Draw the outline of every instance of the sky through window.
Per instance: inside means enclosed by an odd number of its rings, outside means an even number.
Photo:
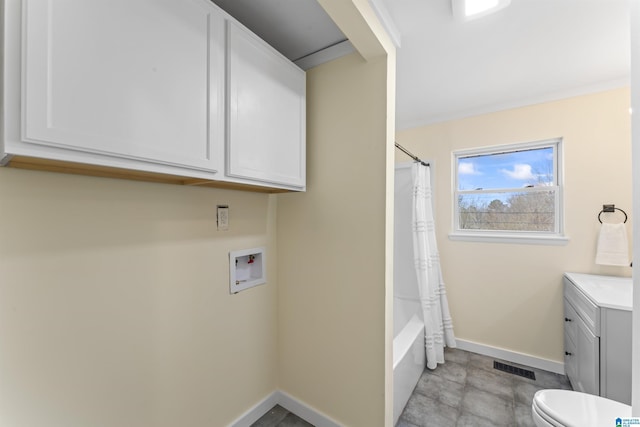
[[[458,159],[458,190],[500,189],[507,188],[512,189],[553,185],[554,180],[553,173],[553,147],[548,147],[492,154],[462,157]]]

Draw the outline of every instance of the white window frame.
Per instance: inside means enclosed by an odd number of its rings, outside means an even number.
[[[547,140],[503,145],[452,151],[452,230],[448,237],[452,240],[509,243],[557,245],[567,244],[568,240],[564,233],[564,202],[563,191],[564,185],[562,137]],[[458,201],[459,195],[468,194],[524,192],[529,191],[540,191],[540,188],[504,188],[480,190],[459,190],[458,175],[459,158],[487,155],[536,149],[553,148],[554,156],[554,186],[545,187],[545,191],[552,188],[555,192],[555,204],[556,205],[554,232],[528,231],[471,230],[459,228],[459,205]]]

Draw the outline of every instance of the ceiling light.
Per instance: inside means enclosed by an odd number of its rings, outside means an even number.
[[[495,12],[509,5],[512,0],[452,0],[452,4],[453,14],[455,18],[462,21],[466,21],[482,17]]]

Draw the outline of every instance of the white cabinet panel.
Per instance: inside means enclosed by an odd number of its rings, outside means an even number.
[[[296,187],[305,187],[305,136],[306,86],[305,73],[258,38],[233,21],[227,23],[228,63],[228,98],[227,175],[232,178],[245,179]]]
[[[630,374],[632,367],[632,312],[628,311],[602,308],[601,361],[600,365],[601,395],[626,404],[631,404],[632,379]]]
[[[67,0],[61,1],[23,0],[22,140],[30,143],[210,171],[218,169],[221,160],[215,144],[221,145],[224,135],[224,18],[207,0]]]

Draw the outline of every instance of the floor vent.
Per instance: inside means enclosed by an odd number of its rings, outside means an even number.
[[[535,381],[535,374],[533,371],[520,368],[502,363],[494,361],[494,368],[501,371],[509,373],[527,378]]]

